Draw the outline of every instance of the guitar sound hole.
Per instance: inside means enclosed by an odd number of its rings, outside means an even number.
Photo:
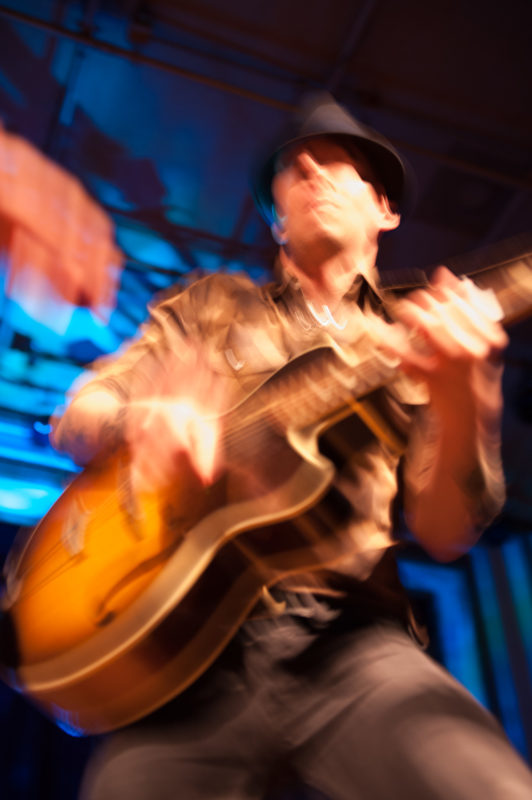
[[[101,628],[111,623],[116,617],[115,611],[109,610],[111,611],[106,612],[104,616],[97,620],[96,621],[96,625]]]

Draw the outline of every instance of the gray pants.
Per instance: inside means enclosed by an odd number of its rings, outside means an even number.
[[[344,612],[327,623],[289,614],[274,620],[250,621],[209,671],[174,702],[137,724],[108,738],[90,765],[82,787],[82,800],[207,800],[258,800],[262,798],[329,798],[333,800],[422,800],[436,798],[448,800],[531,800],[532,774],[509,744],[497,722],[461,686],[420,650],[399,624],[384,621],[361,624]],[[313,790],[287,789],[293,777]]]

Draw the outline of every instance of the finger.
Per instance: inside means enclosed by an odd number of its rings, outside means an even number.
[[[489,289],[482,289],[478,286],[469,278],[465,276],[457,276],[451,272],[445,267],[439,267],[435,272],[433,276],[433,285],[436,290],[446,290],[455,293],[471,304],[493,321],[501,321],[504,316],[502,309],[493,290]]]
[[[443,311],[443,307],[427,294],[424,300],[424,308],[408,299],[403,299],[396,309],[396,317],[411,332],[410,343],[415,351],[425,351],[428,344],[432,350],[436,349],[444,351],[450,356],[457,357],[461,354],[455,336],[450,336],[446,329],[451,323]]]
[[[491,346],[497,348],[506,346],[507,338],[502,326],[497,323],[500,316],[500,309],[494,295],[483,292],[470,281],[464,281],[460,293],[443,290],[447,297],[447,305],[465,330],[487,340]]]
[[[189,435],[188,450],[190,458],[196,471],[204,484],[208,484],[213,481],[219,461],[218,457],[219,447],[219,434],[218,425],[215,420],[198,418],[191,421],[189,428]]]
[[[431,285],[444,288],[457,289],[461,283],[461,279],[447,267],[444,265],[439,265],[434,271],[431,276]]]
[[[411,303],[428,311],[429,305],[430,291],[427,289],[418,289],[409,293],[408,296],[397,301],[396,307],[402,308],[401,307],[406,304]]]
[[[481,289],[472,280],[466,279],[460,283],[462,284],[463,297],[489,319],[494,322],[500,322],[504,317],[504,313],[495,293],[492,289]]]
[[[412,303],[408,297],[398,304],[396,316],[411,329],[418,328],[431,345],[454,357],[470,355],[478,357],[487,357],[492,349],[500,350],[507,344],[507,337],[500,325],[494,323],[484,312],[483,304],[484,298],[476,302],[475,287],[465,285],[460,288],[459,292],[440,285],[437,298],[433,292],[426,292],[421,306],[418,302]],[[468,301],[472,294],[476,303]]]
[[[170,415],[173,432],[180,447],[186,451],[195,470],[204,483],[212,483],[219,461],[219,448],[220,428],[218,420],[203,413],[195,402],[187,399],[172,404]]]
[[[414,377],[420,377],[424,374],[434,371],[437,367],[437,359],[434,352],[430,347],[423,336],[423,332],[415,326],[411,329],[400,321],[393,323],[387,323],[377,317],[374,326],[374,332],[378,334],[379,349],[399,359],[403,368]]]
[[[465,348],[475,354],[484,353],[485,349],[501,350],[508,344],[508,338],[498,321],[502,316],[502,311],[493,292],[482,290],[468,279],[453,280],[453,286],[440,286],[438,300],[442,304],[440,308],[434,310],[436,314],[441,316],[450,326],[449,330]]]

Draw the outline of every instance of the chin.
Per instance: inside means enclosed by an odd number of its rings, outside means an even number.
[[[314,256],[326,259],[336,255],[344,249],[347,243],[343,241],[339,236],[335,235],[330,231],[318,230],[320,231],[306,230],[297,239],[297,245],[294,244],[295,238],[289,239],[292,244],[292,249],[294,254],[301,253],[308,253],[310,250]]]

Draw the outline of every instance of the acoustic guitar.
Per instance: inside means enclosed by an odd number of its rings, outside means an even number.
[[[400,451],[402,443],[378,416],[368,397],[373,390],[392,381],[397,372],[397,362],[378,351],[359,364],[332,341],[293,359],[222,417],[226,471],[206,489],[191,470],[185,470],[171,492],[132,493],[126,453],[122,452],[78,475],[21,547],[14,548],[6,565],[0,636],[3,679],[29,697],[62,727],[74,734],[100,733],[125,725],[151,712],[184,690],[214,661],[260,598],[268,599],[267,587],[291,574],[331,564],[348,554],[350,544],[326,525],[320,535],[305,526],[302,513],[316,504],[331,484],[335,468],[318,450],[319,435],[337,421],[356,412],[392,448]],[[495,290],[507,324],[525,315],[532,305],[532,257],[531,253],[475,274],[477,284]],[[294,519],[282,536],[275,535],[275,523]]]

